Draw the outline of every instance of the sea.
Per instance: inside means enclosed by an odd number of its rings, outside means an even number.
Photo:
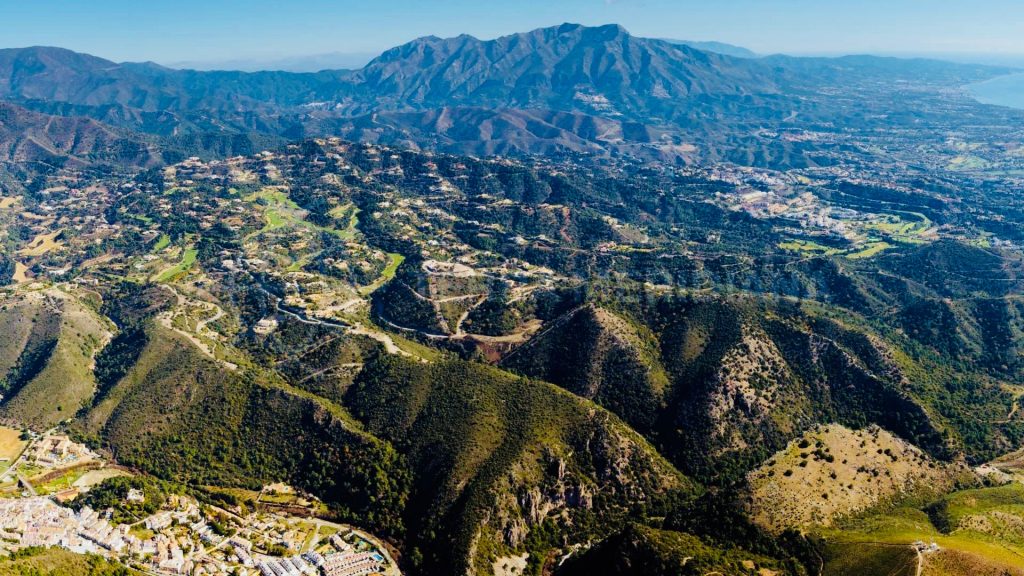
[[[980,83],[974,84],[967,87],[973,97],[982,103],[1024,109],[1024,72],[1000,77]]]

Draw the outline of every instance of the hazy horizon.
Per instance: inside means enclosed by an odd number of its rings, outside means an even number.
[[[38,44],[19,46],[0,45],[0,49],[20,49],[32,46],[41,46],[67,49],[107,59],[116,62],[151,62],[173,69],[192,69],[202,71],[231,71],[254,72],[264,71],[313,72],[324,70],[348,69],[353,70],[361,68],[390,48],[406,43],[402,42],[377,51],[351,52],[336,51],[301,54],[174,60],[157,60],[136,58],[116,59],[103,54],[56,44]],[[910,59],[919,58],[941,60],[949,62],[1019,68],[1024,72],[1024,53],[919,52],[889,51],[821,51],[793,52],[755,52],[757,57],[784,55],[796,57],[819,57],[830,58],[865,55]],[[669,41],[700,43],[718,43],[742,49],[750,49],[748,45],[735,44],[711,38],[662,38]],[[415,40],[410,37],[406,42]]]
[[[449,37],[465,33],[484,39],[569,22],[598,25],[617,22],[637,36],[735,44],[762,54],[786,53],[794,55],[895,54],[1010,60],[1024,64],[1024,42],[1018,33],[1024,20],[1024,5],[1008,0],[993,0],[981,6],[960,1],[874,0],[852,3],[829,0],[781,0],[769,3],[750,0],[728,0],[716,3],[660,0],[566,0],[556,3],[526,0],[515,3],[459,0],[432,2],[397,0],[386,6],[372,6],[364,2],[315,0],[291,4],[285,10],[266,0],[248,2],[183,0],[172,5],[139,4],[121,0],[100,0],[84,5],[55,7],[47,2],[8,4],[1,28],[4,48],[40,45],[63,47],[117,61],[153,61],[163,64],[245,62],[267,63],[329,55],[358,55],[361,60],[418,37],[430,35]]]
[[[337,52],[302,54],[278,57],[258,58],[237,58],[157,62],[171,68],[205,70],[271,71],[310,72],[329,69],[358,69],[380,55],[381,51],[374,52]],[[787,54],[799,57],[836,57],[865,54],[885,57],[908,58],[927,58],[953,62],[1024,68],[1024,54],[986,53],[908,52],[805,52]],[[695,42],[720,42],[714,39],[673,38],[672,40]],[[774,53],[760,53],[759,56],[771,55]],[[741,48],[748,48],[747,46],[735,45]]]

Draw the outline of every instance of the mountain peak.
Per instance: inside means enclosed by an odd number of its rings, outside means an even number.
[[[22,60],[32,59],[51,64],[55,64],[107,68],[118,65],[113,62],[99,57],[73,51],[65,48],[49,46],[30,46],[21,48],[0,49],[0,61],[17,59]]]
[[[697,41],[666,39],[666,41],[676,45],[685,46],[698,50],[738,58],[753,59],[761,56],[753,51],[743,47],[716,41]]]
[[[467,36],[444,39],[422,38],[384,53],[357,74],[366,97],[380,102],[382,94],[395,95],[405,108],[419,108],[466,102],[484,106],[562,110],[584,108],[587,112],[605,115],[642,115],[651,108],[660,108],[667,102],[709,93],[735,95],[774,91],[773,82],[754,73],[748,66],[659,40],[633,36],[617,23],[594,27],[571,23],[485,40]]]
[[[613,36],[630,35],[629,30],[618,24],[608,24],[590,28],[589,29],[604,35]]]
[[[499,38],[495,40],[499,42],[506,38],[527,36],[540,38],[564,40],[568,38],[589,42],[605,42],[614,41],[631,35],[623,26],[616,24],[609,24],[597,26],[588,26],[576,23],[564,23],[556,26],[536,29],[529,32]]]
[[[576,23],[572,23],[566,22],[554,28],[561,34],[573,32],[585,27],[583,25]]]
[[[542,28],[539,30],[547,30],[554,29],[561,33],[569,33],[582,30],[585,31],[595,31],[604,33],[621,34],[629,34],[627,30],[622,26],[614,23],[596,26],[587,26],[582,24],[567,22],[551,28]]]
[[[387,51],[381,55],[381,59],[400,57],[423,46],[478,44],[485,45],[504,45],[521,38],[533,38],[543,42],[548,42],[569,37],[577,40],[598,41],[609,41],[626,36],[630,36],[629,32],[619,24],[609,24],[598,26],[586,26],[581,24],[568,22],[555,26],[535,29],[531,31],[500,36],[491,40],[482,40],[469,34],[462,34],[453,37],[443,38],[433,35],[429,35],[417,38]]]

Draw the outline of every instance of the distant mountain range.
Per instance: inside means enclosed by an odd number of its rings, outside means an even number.
[[[150,63],[118,63],[61,49],[40,47],[0,50],[0,99],[44,115],[90,118],[114,129],[202,142],[196,151],[230,150],[232,140],[247,151],[254,137],[288,140],[317,134],[474,154],[575,152],[629,154],[679,161],[700,158],[771,164],[781,158],[794,165],[814,163],[814,146],[764,137],[764,131],[782,128],[829,129],[838,115],[875,108],[882,99],[889,106],[918,107],[922,99],[885,98],[913,84],[919,94],[944,98],[949,89],[998,76],[1008,70],[983,66],[867,57],[833,58],[739,58],[710,51],[742,53],[724,45],[694,44],[635,37],[619,26],[588,27],[566,24],[486,41],[465,35],[447,39],[424,37],[387,51],[358,71],[328,70],[314,73],[175,70]],[[879,115],[864,114],[859,123]]]
[[[74,117],[69,118],[48,116],[0,101],[0,155],[9,160],[22,163],[51,162],[57,158],[65,162],[88,162],[96,158],[140,164],[150,163],[152,153],[143,141],[122,130],[115,129],[88,118]]]
[[[165,64],[168,68],[205,71],[232,71],[255,72],[274,71],[297,72],[317,72],[327,70],[351,70],[363,68],[381,53],[377,52],[330,52],[325,53],[273,58],[260,57],[213,60],[193,60],[169,62]],[[741,58],[756,58],[762,56],[743,47],[726,43],[711,41],[666,40],[671,43],[689,46],[694,49]]]
[[[187,69],[205,71],[238,71],[249,72],[272,71],[301,72],[316,72],[324,70],[351,69],[362,68],[379,54],[375,52],[332,52],[330,53],[303,55],[280,58],[255,58],[216,60],[196,60],[167,63],[167,67],[177,69]]]
[[[714,41],[698,41],[676,40],[667,39],[668,42],[688,46],[695,49],[739,58],[758,58],[760,55],[749,49],[731,44]]]

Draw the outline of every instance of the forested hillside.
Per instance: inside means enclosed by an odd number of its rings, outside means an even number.
[[[1021,222],[997,217],[996,205],[1013,197],[1007,187],[953,187],[984,198],[969,208],[949,187],[906,173],[869,187],[858,174],[650,164],[626,157],[475,158],[322,138],[228,159],[191,158],[142,170],[76,161],[13,177],[0,198],[0,270],[5,282],[0,310],[0,416],[35,433],[57,428],[121,465],[200,494],[229,494],[285,481],[319,502],[316,512],[387,539],[401,568],[411,574],[586,574],[602,568],[616,574],[856,574],[918,558],[913,541],[942,540],[932,565],[1000,570],[1019,543],[999,553],[992,541],[1019,505],[1014,491],[989,508],[958,496],[1013,480],[1024,431],[1021,383]],[[430,91],[409,79],[409,97],[430,100]]]

